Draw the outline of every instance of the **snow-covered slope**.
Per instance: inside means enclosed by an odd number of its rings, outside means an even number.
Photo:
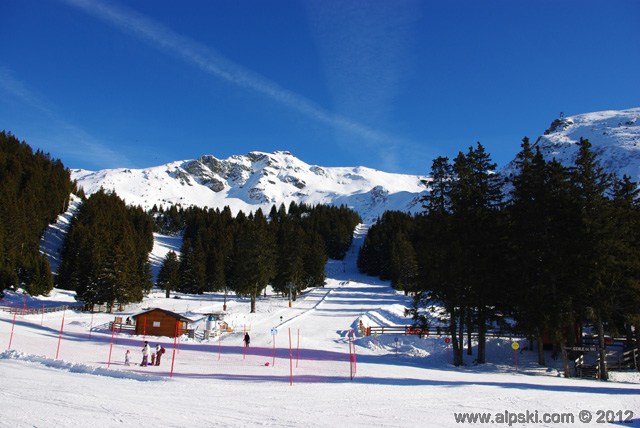
[[[249,299],[229,294],[227,311],[221,314],[225,293],[177,294],[179,299],[165,298],[163,291],[150,293],[141,303],[130,305],[123,312],[105,313],[66,311],[41,313],[39,308],[75,303],[73,293],[55,289],[50,297],[27,298],[20,292],[7,292],[0,306],[35,309],[36,313],[0,312],[0,369],[2,409],[1,427],[80,427],[90,422],[92,427],[255,427],[432,427],[466,426],[459,418],[465,414],[490,416],[489,424],[470,423],[469,426],[602,426],[597,417],[624,426],[639,426],[640,392],[638,371],[612,372],[612,382],[560,378],[561,360],[554,360],[547,350],[548,368],[537,365],[537,353],[523,350],[526,340],[515,338],[490,338],[487,349],[489,364],[472,365],[472,357],[465,356],[466,366],[451,366],[451,350],[444,337],[435,334],[422,338],[415,335],[387,334],[365,337],[358,331],[359,322],[404,325],[413,322],[404,312],[412,300],[391,288],[390,284],[357,272],[357,249],[362,243],[366,229],[360,226],[354,236],[353,249],[343,261],[328,261],[326,286],[307,290],[289,307],[287,300],[271,292],[258,298],[256,313],[249,313]],[[231,329],[206,339],[139,336],[108,328],[114,316],[125,318],[153,306],[179,313],[195,321],[190,326],[202,332],[210,313],[220,314]],[[159,366],[140,366],[143,340],[161,344],[168,350]],[[518,423],[517,417],[526,413],[539,417],[539,423]],[[251,347],[243,348],[243,331],[250,331]],[[130,349],[132,365],[124,365],[125,351]],[[511,340],[520,343],[520,353],[514,353]],[[556,417],[543,422],[544,414]]]
[[[52,272],[57,272],[60,265],[62,248],[71,223],[71,219],[76,215],[81,204],[80,198],[72,194],[70,198],[70,202],[67,211],[59,215],[55,223],[51,224],[45,231],[40,241],[40,249],[41,253],[47,256]]]
[[[234,156],[222,161],[208,154],[195,160],[179,161],[160,166],[142,169],[115,169],[95,171],[73,170],[72,175],[89,195],[102,188],[113,190],[129,204],[139,205],[148,209],[154,205],[166,207],[173,204],[214,208],[228,206],[235,212],[242,210],[246,212],[261,208],[268,211],[273,205],[288,204],[292,201],[314,205],[319,204],[347,205],[356,210],[366,220],[372,220],[387,210],[415,211],[420,209],[419,196],[425,189],[419,176],[388,173],[364,167],[324,167],[308,165],[288,152],[261,153],[251,152],[242,156]]]
[[[599,161],[606,171],[616,173],[619,177],[625,174],[635,181],[640,181],[640,108],[633,108],[628,110],[594,112],[556,119],[544,133],[535,143],[541,150],[546,159],[554,158],[566,165],[573,165],[577,152],[577,144],[582,137],[588,139],[592,145],[592,149],[598,156]],[[508,165],[504,170],[511,171],[514,165]]]

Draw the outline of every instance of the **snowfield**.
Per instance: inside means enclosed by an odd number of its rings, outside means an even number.
[[[449,353],[443,338],[390,335],[363,337],[358,331],[358,324],[409,324],[403,310],[410,305],[410,299],[394,291],[387,283],[356,273],[357,249],[363,239],[361,228],[345,261],[329,261],[326,287],[308,290],[289,307],[287,300],[270,292],[258,301],[256,314],[249,314],[249,300],[228,295],[228,311],[223,315],[232,331],[204,340],[181,337],[175,351],[173,338],[146,337],[152,347],[160,342],[167,350],[159,367],[124,366],[125,350],[131,349],[133,363],[140,363],[143,339],[123,332],[112,337],[108,325],[115,315],[127,317],[146,308],[160,307],[189,316],[198,332],[205,328],[207,314],[222,312],[223,295],[218,293],[167,299],[161,291],[151,292],[141,304],[128,306],[124,312],[113,314],[66,311],[16,316],[8,312],[0,312],[0,364],[2,416],[0,426],[13,427],[122,426],[191,427],[301,426],[380,427],[454,426],[461,412],[491,413],[491,426],[509,426],[500,422],[502,415],[527,414],[540,417],[574,416],[573,422],[511,423],[516,426],[603,426],[597,423],[598,411],[621,412],[623,420],[633,412],[630,422],[621,426],[640,426],[640,377],[638,372],[615,373],[611,382],[562,378],[558,367],[538,367],[534,352],[519,352],[517,370],[510,338],[491,340],[488,351],[489,364],[477,367],[469,356],[465,367],[455,368],[448,363]],[[40,308],[74,303],[73,293],[55,289],[49,298],[26,298],[20,293],[7,293],[0,306]],[[356,366],[353,381],[349,350],[350,331],[355,331]],[[244,349],[242,340],[244,330],[251,334],[251,347]],[[167,238],[157,246],[160,252],[176,244]],[[591,423],[581,423],[582,411],[591,411]]]

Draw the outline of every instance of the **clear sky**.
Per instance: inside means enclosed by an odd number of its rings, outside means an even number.
[[[427,174],[433,158],[442,155],[452,157],[480,140],[500,166],[514,158],[523,135],[536,139],[561,112],[567,115],[640,106],[640,1],[636,0],[223,0],[184,1],[0,0],[0,127],[61,159],[70,168],[146,167],[211,154],[219,158],[253,151],[288,150],[307,163],[325,166],[365,166],[393,172]]]

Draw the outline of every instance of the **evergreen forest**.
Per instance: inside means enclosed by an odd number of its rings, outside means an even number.
[[[35,152],[24,142],[20,141],[10,133],[4,131],[0,133],[0,290],[22,288],[32,295],[48,294],[54,284],[50,267],[47,258],[39,253],[39,242],[47,225],[55,221],[56,217],[67,209],[70,194],[74,189],[69,172],[60,161],[39,150]]]
[[[62,257],[57,280],[57,287],[76,291],[76,299],[84,303],[88,309],[97,304],[105,304],[110,311],[115,305],[141,301],[143,297],[152,287],[152,278],[149,260],[149,254],[153,247],[153,235],[154,225],[151,216],[139,207],[129,207],[115,194],[101,189],[86,199],[73,219],[62,252]]]
[[[637,185],[627,177],[617,177],[604,172],[588,140],[581,139],[575,164],[567,167],[554,160],[547,161],[525,138],[514,163],[513,173],[507,178],[493,173],[496,166],[480,143],[450,160],[442,156],[433,161],[428,186],[430,193],[423,198],[424,212],[415,216],[398,212],[386,212],[371,228],[359,254],[358,267],[362,272],[390,280],[395,288],[415,295],[413,313],[416,325],[425,326],[438,319],[445,324],[452,341],[455,365],[463,364],[464,342],[468,345],[467,354],[471,355],[471,331],[479,337],[475,363],[486,362],[485,344],[488,331],[510,328],[535,340],[540,365],[544,363],[543,345],[554,344],[561,350],[567,376],[569,371],[565,345],[574,346],[578,338],[577,330],[589,324],[599,338],[600,349],[604,350],[604,333],[629,335],[640,332],[640,208]],[[436,307],[444,308],[444,313],[435,311]]]
[[[200,293],[216,291],[234,292],[251,298],[251,312],[255,312],[256,299],[270,283],[276,292],[288,295],[293,299],[304,289],[324,285],[327,258],[342,259],[350,246],[354,229],[361,219],[354,211],[343,206],[335,207],[321,205],[312,207],[292,202],[287,209],[284,205],[273,207],[267,217],[260,209],[247,215],[241,211],[234,217],[227,206],[223,210],[192,207],[184,210],[173,207],[166,211],[155,208],[153,214],[157,225],[161,225],[164,230],[183,230],[183,241],[180,258],[173,251],[167,254],[158,276],[157,285],[169,294],[173,290],[188,293]]]

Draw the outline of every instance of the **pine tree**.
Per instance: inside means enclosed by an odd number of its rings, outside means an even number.
[[[406,235],[402,233],[397,233],[394,238],[391,247],[391,258],[392,282],[393,287],[397,290],[404,291],[406,296],[409,292],[418,291],[418,266],[416,254],[413,246]]]
[[[165,290],[166,294],[166,298],[170,298],[170,292],[178,290],[180,287],[180,263],[176,254],[174,251],[169,251],[166,255],[157,278],[157,286],[160,288]]]
[[[610,183],[610,177],[599,164],[588,140],[581,138],[578,147],[578,154],[572,176],[578,202],[581,212],[581,227],[579,239],[582,257],[579,263],[579,272],[584,292],[580,294],[584,298],[579,303],[578,314],[592,319],[597,325],[600,345],[600,378],[606,380],[608,376],[606,366],[606,354],[604,340],[604,323],[610,319],[610,309],[606,303],[609,285],[608,281],[602,281],[612,267],[612,261],[608,258],[610,247],[607,242],[608,229],[610,225],[607,218],[607,202],[606,193]]]
[[[460,237],[466,265],[464,282],[468,288],[468,303],[467,310],[475,309],[477,318],[478,336],[478,354],[476,359],[477,363],[485,363],[486,335],[487,324],[490,312],[489,307],[495,303],[496,291],[492,286],[500,282],[493,267],[502,256],[499,230],[500,212],[503,199],[501,184],[497,175],[492,172],[497,168],[479,142],[475,148],[470,147],[466,155],[460,153],[454,161],[453,168],[456,178],[451,190],[452,218],[455,232]]]
[[[249,217],[239,231],[236,238],[233,269],[233,288],[237,294],[251,297],[251,305],[250,312],[254,314],[256,307],[256,299],[275,275],[275,238],[272,233],[261,210],[257,210],[255,214]]]

